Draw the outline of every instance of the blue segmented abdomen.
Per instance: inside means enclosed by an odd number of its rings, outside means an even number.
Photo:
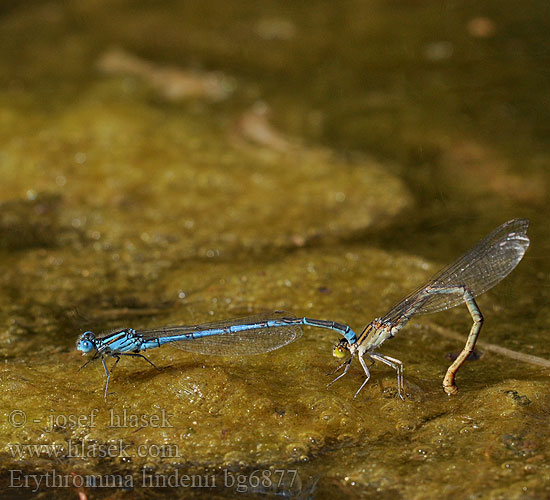
[[[299,323],[295,317],[287,313],[281,312],[267,314],[190,326],[178,326],[138,331],[142,338],[142,349],[148,349],[167,344],[191,352],[216,355],[241,355],[258,354],[275,350],[296,340],[301,337],[302,331]]]

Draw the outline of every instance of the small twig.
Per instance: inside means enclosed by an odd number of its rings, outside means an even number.
[[[548,368],[550,368],[550,360],[536,356],[515,351],[493,344],[481,341],[477,341],[477,345],[485,349],[510,358],[527,363]],[[443,337],[464,342],[465,340],[463,336],[454,331],[431,322],[427,322],[427,324],[430,328]]]

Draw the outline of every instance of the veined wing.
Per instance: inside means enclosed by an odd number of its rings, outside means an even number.
[[[528,219],[515,219],[505,223],[500,226],[454,262],[437,273],[425,284],[414,291],[397,304],[383,317],[381,321],[393,323],[401,317],[414,306],[418,307],[414,314],[424,314],[437,312],[454,307],[464,302],[462,294],[432,294],[427,296],[423,293],[428,289],[434,289],[461,286],[467,287],[474,297],[480,295],[494,286],[510,273],[517,265],[522,258],[529,245],[529,239],[526,235],[529,223]]]
[[[273,313],[189,326],[177,326],[143,330],[138,332],[146,341],[158,338],[166,341],[168,337],[174,337],[175,340],[170,340],[169,344],[186,351],[210,355],[220,355],[224,356],[239,355],[250,355],[264,353],[277,349],[294,341],[301,337],[302,331],[300,325],[291,323],[297,318],[287,313],[279,311]],[[180,335],[182,339],[176,340]]]

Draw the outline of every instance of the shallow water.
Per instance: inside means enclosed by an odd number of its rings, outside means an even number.
[[[496,354],[480,344],[477,359],[464,364],[458,375],[459,394],[449,399],[440,386],[451,357],[463,346],[440,332],[467,333],[472,322],[465,307],[416,319],[380,351],[405,362],[406,402],[397,399],[395,375],[389,367],[373,366],[371,381],[356,400],[351,399],[363,380],[359,364],[327,391],[328,373],[338,366],[330,351],[338,338],[330,331],[305,328],[301,340],[270,354],[244,358],[207,357],[166,347],[149,353],[159,372],[141,360],[123,359],[111,378],[109,400],[103,403],[104,371],[97,362],[77,371],[84,360],[73,347],[81,331],[196,323],[277,310],[347,323],[357,331],[504,220],[529,217],[531,246],[516,271],[478,301],[485,318],[481,341],[547,359],[550,286],[548,183],[547,24],[546,3],[487,2],[483,5],[446,2],[305,2],[291,4],[246,2],[106,2],[97,0],[63,4],[35,1],[23,7],[8,1],[0,10],[0,301],[1,409],[0,492],[5,497],[114,498],[194,497],[301,498],[546,498],[550,493],[549,369]]]

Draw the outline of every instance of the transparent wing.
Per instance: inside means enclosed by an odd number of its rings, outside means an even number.
[[[237,355],[253,355],[267,352],[277,349],[294,341],[301,337],[302,330],[299,324],[285,323],[296,320],[295,316],[279,311],[273,313],[189,326],[176,326],[137,331],[145,340],[182,335],[182,340],[170,342],[173,346],[189,352],[196,352],[201,354],[226,356]],[[190,334],[196,335],[206,334],[197,338],[189,338]],[[233,331],[236,327],[239,331]]]
[[[425,284],[414,291],[397,304],[383,317],[382,321],[393,323],[405,314],[420,298],[423,302],[414,314],[423,314],[432,313],[452,308],[464,302],[463,297],[458,294],[434,294],[423,298],[425,289],[433,289],[457,286],[466,286],[474,297],[480,295],[494,286],[510,273],[516,266],[522,258],[529,245],[529,239],[526,235],[529,223],[528,219],[514,219],[500,226],[454,262],[437,273]]]

